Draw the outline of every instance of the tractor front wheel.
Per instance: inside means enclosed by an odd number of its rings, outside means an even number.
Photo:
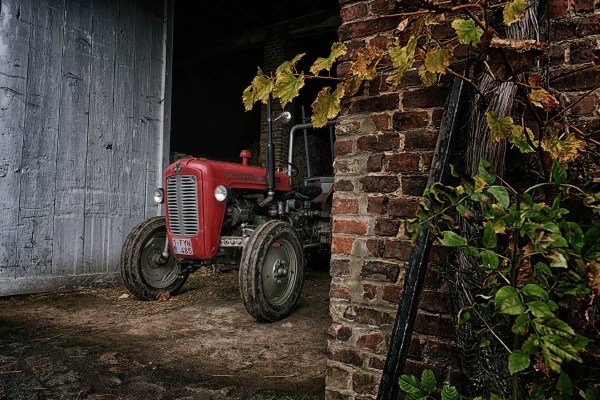
[[[258,320],[271,322],[279,320],[291,313],[299,299],[303,284],[304,262],[304,255],[302,245],[292,226],[284,221],[272,220],[258,227],[249,239],[242,253],[239,276],[241,297],[248,312]]]
[[[155,300],[161,292],[167,291],[171,294],[176,294],[187,280],[188,272],[182,272],[180,266],[172,255],[165,259],[161,254],[166,240],[166,223],[164,217],[152,217],[142,222],[133,229],[126,239],[122,249],[121,258],[121,274],[123,282],[129,291],[141,300]]]

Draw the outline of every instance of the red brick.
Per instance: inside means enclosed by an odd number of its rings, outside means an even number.
[[[335,183],[335,191],[338,192],[353,192],[354,190],[354,185],[351,181],[343,179],[341,179],[336,182]]]
[[[374,19],[350,23],[342,25],[338,30],[338,34],[339,40],[344,41],[351,39],[365,37],[377,33],[389,30],[395,28],[400,21],[400,18],[381,18],[379,19]]]
[[[555,18],[564,16],[568,13],[569,5],[569,1],[571,0],[549,0],[549,9],[551,18]]]
[[[424,369],[431,369],[439,382],[443,380],[446,374],[445,368],[443,366],[434,363],[430,361],[420,361],[411,359],[407,359],[403,373],[410,375],[414,375],[420,377]]]
[[[374,375],[363,373],[354,373],[352,376],[352,387],[355,392],[359,394],[373,395],[377,395],[377,389],[380,379]]]
[[[384,368],[386,359],[383,357],[372,356],[369,360],[368,366],[372,369],[383,370]]]
[[[581,70],[568,70],[556,71],[551,74],[550,84],[554,88],[561,91],[580,91],[592,89],[600,85],[600,75],[592,68],[589,68]]]
[[[576,12],[578,13],[593,12],[595,7],[595,0],[574,0],[572,3]]]
[[[449,309],[450,299],[451,301],[448,291],[438,291],[424,290],[421,295],[420,307],[424,310],[431,312],[442,313],[446,313],[452,311]]]
[[[352,153],[353,149],[353,141],[351,140],[337,140],[334,145],[334,151],[335,157],[338,157]]]
[[[571,109],[572,112],[577,115],[593,115],[598,105],[598,100],[599,102],[597,95],[592,94],[585,97],[579,102],[580,95],[570,101],[572,102],[579,101]]]
[[[367,172],[380,172],[382,169],[382,162],[385,157],[385,155],[381,154],[377,154],[369,156],[367,163]]]
[[[390,199],[387,208],[390,216],[397,217],[407,218],[414,217],[418,207],[419,199],[417,198],[400,197]]]
[[[408,132],[404,134],[404,149],[407,151],[411,151],[423,149],[428,150],[434,150],[436,146],[438,134],[437,132],[429,131],[416,131],[414,132]]]
[[[571,19],[560,19],[552,21],[550,28],[550,39],[551,43],[568,39],[579,36],[579,31],[581,28],[581,23],[578,27]]]
[[[454,335],[455,322],[449,317],[425,313],[419,311],[416,319],[414,328],[415,332],[437,336],[443,338],[452,338]]]
[[[326,375],[326,385],[329,387],[336,387],[343,390],[348,388],[351,378],[351,373],[343,369],[333,366],[327,366]]]
[[[570,44],[570,64],[579,64],[588,63],[592,62],[595,54],[596,48],[596,39],[584,39],[575,41]]]
[[[404,93],[402,103],[405,109],[423,108],[440,107],[444,107],[446,96],[446,88],[443,86],[434,86],[429,88],[416,90],[411,92]]]
[[[393,172],[405,172],[418,171],[419,167],[420,155],[416,153],[399,153],[388,157],[386,170]]]
[[[379,214],[381,215],[387,213],[387,205],[390,199],[386,196],[372,196],[368,197],[367,208],[367,212],[370,214]]]
[[[363,361],[362,357],[356,350],[348,349],[336,349],[330,347],[329,350],[330,357],[333,361],[337,361],[349,365],[353,365],[358,367],[362,366]]]
[[[380,49],[385,51],[387,49],[389,41],[389,37],[385,35],[381,35],[375,37],[370,40],[369,41],[369,45]]]
[[[390,325],[394,322],[395,318],[388,313],[382,311],[360,306],[348,306],[344,312],[343,317],[351,321],[359,323],[379,326]]]
[[[439,245],[433,245],[430,251],[430,261],[436,263],[442,264],[447,262],[448,257],[450,253],[450,248]]]
[[[366,17],[367,12],[367,8],[366,4],[358,3],[360,4],[355,4],[343,7],[340,11],[340,16],[343,23],[345,23]]]
[[[443,109],[437,109],[432,112],[432,121],[431,121],[433,129],[439,129],[440,125],[441,125],[441,121],[444,115],[445,110]]]
[[[336,233],[340,233],[351,234],[362,235],[366,234],[368,225],[367,221],[347,220],[341,220],[337,219],[339,220],[334,220],[332,232]]]
[[[393,258],[404,261],[408,261],[413,247],[414,247],[410,241],[406,240],[388,240],[385,244],[384,252],[383,256],[386,258]]]
[[[380,193],[388,193],[396,191],[399,187],[399,179],[395,176],[366,176],[362,178],[361,177],[360,181],[363,191],[373,193],[373,192]]]
[[[399,285],[390,285],[384,287],[384,291],[382,297],[383,300],[392,303],[399,304],[400,297],[403,290],[403,288]]]
[[[394,236],[398,233],[399,227],[399,221],[395,219],[384,218],[380,218],[376,220],[375,229],[375,234],[381,236]]]
[[[363,285],[363,293],[362,295],[363,299],[367,300],[371,300],[376,299],[378,291],[376,286],[368,284],[364,284],[366,285]]]
[[[350,272],[350,265],[349,260],[345,259],[332,259],[330,266],[330,275],[334,277],[344,277],[349,276]]]
[[[433,265],[428,268],[426,273],[424,285],[426,288],[431,290],[436,289],[442,288],[444,286],[445,282],[440,270],[440,269],[444,267]]]
[[[387,12],[393,9],[394,4],[392,1],[386,0],[375,0],[370,3],[369,8],[370,6],[370,12],[374,14],[379,14]]]
[[[332,240],[332,247],[331,251],[336,254],[344,254],[348,255],[351,254],[354,241],[354,238],[350,237],[346,237],[334,236]]]
[[[335,197],[333,201],[333,213],[337,215],[342,214],[358,214],[359,206],[358,199],[347,199]]]
[[[384,241],[380,240],[373,239],[369,239],[366,241],[366,245],[367,249],[372,256],[379,257],[383,256],[384,246]]]
[[[350,113],[373,112],[380,112],[388,110],[395,110],[399,108],[399,95],[394,93],[395,94],[379,95],[375,96],[357,100],[353,101],[350,105],[349,111]]]
[[[375,124],[377,130],[382,131],[389,131],[391,128],[391,120],[390,115],[385,113],[380,113],[382,114],[374,114],[371,116]]]
[[[339,341],[344,342],[348,341],[352,336],[352,327],[344,325],[337,323],[333,323],[329,328],[327,332],[327,336],[331,339]]]
[[[600,15],[598,14],[586,16],[582,19],[577,22],[577,32],[578,36],[583,37],[600,34]]]
[[[423,111],[414,112],[413,110],[408,112],[400,112],[394,113],[393,118],[393,128],[396,130],[407,130],[426,127],[429,123],[428,120],[428,116],[427,112]]]
[[[455,343],[450,341],[444,341],[438,340],[434,338],[429,338],[424,342],[425,346],[425,352],[428,357],[442,359],[447,358],[452,355],[456,354],[457,350]]]
[[[402,192],[404,195],[415,196],[421,196],[423,193],[426,186],[427,180],[427,176],[403,176],[402,179]]]
[[[359,336],[357,342],[357,346],[375,351],[378,347],[383,341],[383,337],[381,333],[376,331],[372,331]]]
[[[345,394],[336,391],[331,389],[332,388],[328,387],[325,390],[325,400],[355,400],[355,398],[353,395]]]
[[[360,276],[371,280],[392,282],[396,282],[399,275],[400,270],[398,264],[394,263],[385,262],[379,261],[365,261],[362,266]]]
[[[352,296],[349,291],[348,287],[345,286],[340,284],[332,284],[330,288],[329,295],[330,299],[335,299],[352,300]]]
[[[357,141],[357,149],[365,151],[387,151],[396,150],[399,146],[399,135],[395,133],[386,133],[384,134],[365,136],[360,137]]]

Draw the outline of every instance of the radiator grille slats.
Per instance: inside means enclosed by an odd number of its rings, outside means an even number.
[[[197,181],[195,176],[191,175],[175,175],[167,178],[167,209],[169,217],[169,228],[172,234],[179,235],[196,235],[199,230],[197,191]]]

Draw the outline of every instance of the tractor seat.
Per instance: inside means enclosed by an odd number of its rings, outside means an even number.
[[[322,193],[322,189],[319,187],[313,187],[305,186],[298,189],[297,191],[293,190],[286,195],[286,199],[297,199],[303,201],[310,201],[314,199]]]

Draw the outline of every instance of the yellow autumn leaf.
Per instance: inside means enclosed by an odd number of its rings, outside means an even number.
[[[295,71],[295,65],[304,54],[305,53],[295,56],[291,61],[286,61],[277,68],[275,75],[275,82],[273,90],[273,97],[280,99],[281,105],[283,107],[297,97],[300,89],[304,86],[305,82],[303,72],[296,76],[294,73]]]
[[[386,80],[393,90],[400,84],[402,78],[407,70],[411,68],[414,62],[415,53],[417,42],[416,37],[412,35],[405,47],[394,47],[390,49],[389,53],[394,69],[391,75]]]
[[[419,68],[418,73],[424,86],[427,87],[437,83],[438,78],[438,74],[427,71],[427,70],[424,65],[423,65]]]
[[[510,136],[511,130],[514,124],[513,118],[509,116],[505,116],[501,118],[498,118],[497,113],[493,111],[486,112],[486,121],[488,126],[490,130],[490,138],[492,142],[497,142]]]
[[[262,70],[258,68],[257,75],[253,79],[251,83],[244,91],[242,96],[242,100],[244,104],[245,110],[248,111],[252,109],[255,102],[260,101],[266,103],[269,95],[273,90],[274,84],[273,80],[263,74]]]
[[[526,0],[514,0],[516,1],[508,2],[505,6],[503,13],[503,19],[505,24],[509,26],[513,23],[519,21],[524,17],[526,8]]]
[[[347,48],[345,44],[338,42],[332,44],[330,55],[326,58],[318,57],[310,68],[310,72],[314,75],[318,75],[320,71],[325,70],[329,72],[333,65],[336,60],[347,52]]]
[[[542,148],[554,159],[564,162],[570,161],[576,158],[579,152],[585,147],[585,143],[574,135],[569,133],[561,136],[552,134],[550,134],[543,139],[541,143]]]
[[[447,68],[451,63],[452,57],[452,53],[447,48],[437,47],[428,51],[427,51],[424,64],[427,71],[433,73],[445,74]]]
[[[311,121],[316,129],[317,128],[325,126],[328,120],[335,118],[340,113],[340,103],[345,94],[344,84],[339,84],[333,93],[330,93],[331,87],[325,87],[318,93],[317,97],[311,106],[313,112],[311,117]]]
[[[355,76],[363,80],[371,80],[375,78],[377,72],[376,69],[379,62],[383,57],[383,53],[380,49],[373,46],[365,46],[358,51],[356,58],[352,63],[350,67],[350,73]]]

